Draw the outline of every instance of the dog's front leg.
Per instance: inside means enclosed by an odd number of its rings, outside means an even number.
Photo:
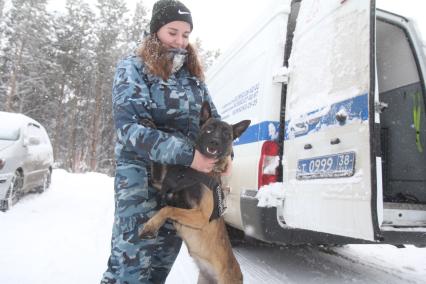
[[[164,223],[167,219],[168,207],[165,207],[161,209],[145,223],[142,229],[143,230],[139,232],[139,236],[146,239],[155,238],[159,229]]]
[[[160,228],[168,218],[179,223],[186,226],[198,229],[200,229],[206,225],[209,221],[209,216],[207,216],[199,209],[185,209],[167,206],[161,209],[152,217],[146,222],[140,234],[140,238],[154,238]]]

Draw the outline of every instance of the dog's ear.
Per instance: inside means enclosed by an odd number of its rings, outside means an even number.
[[[208,119],[212,117],[212,114],[210,104],[207,102],[203,102],[200,113],[200,126],[202,126]]]
[[[233,139],[235,139],[241,136],[242,133],[247,129],[251,122],[250,120],[244,120],[232,125],[233,133]]]

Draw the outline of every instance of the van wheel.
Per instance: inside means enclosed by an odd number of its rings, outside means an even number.
[[[38,188],[37,192],[42,193],[49,189],[51,182],[51,173],[49,170],[48,172],[44,174],[43,181],[43,185]]]
[[[20,194],[23,187],[23,182],[24,178],[22,173],[19,170],[15,171],[14,176],[13,176],[6,195],[6,202],[3,211],[6,211],[10,209],[19,199]]]

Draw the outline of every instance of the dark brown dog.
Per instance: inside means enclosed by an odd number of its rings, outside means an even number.
[[[143,238],[153,237],[167,219],[173,220],[176,230],[185,243],[191,256],[195,261],[200,271],[197,283],[213,283],[228,284],[242,283],[242,274],[238,263],[233,253],[223,218],[223,193],[220,186],[220,174],[225,171],[229,157],[232,152],[232,146],[233,140],[240,136],[250,124],[250,120],[245,120],[233,125],[224,122],[211,117],[211,112],[209,104],[203,104],[200,121],[201,127],[200,135],[196,143],[196,149],[207,156],[218,159],[214,170],[207,175],[198,172],[190,168],[177,166],[167,166],[161,168],[162,173],[158,173],[158,167],[154,167],[153,176],[161,179],[161,190],[164,197],[167,201],[167,205],[154,215],[144,226],[139,235]],[[158,188],[159,182],[154,182]]]

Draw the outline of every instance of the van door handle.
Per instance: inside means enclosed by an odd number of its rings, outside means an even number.
[[[307,123],[305,122],[301,122],[297,123],[291,127],[290,126],[290,131],[292,131],[296,136],[305,134],[309,131],[309,127]]]
[[[347,119],[347,114],[344,112],[338,112],[335,117],[336,117],[336,119],[340,124],[344,124]]]
[[[312,144],[305,144],[304,147],[305,151],[306,150],[312,149]]]
[[[331,139],[330,142],[331,145],[335,145],[340,143],[342,141],[338,138],[333,138],[335,139]]]

